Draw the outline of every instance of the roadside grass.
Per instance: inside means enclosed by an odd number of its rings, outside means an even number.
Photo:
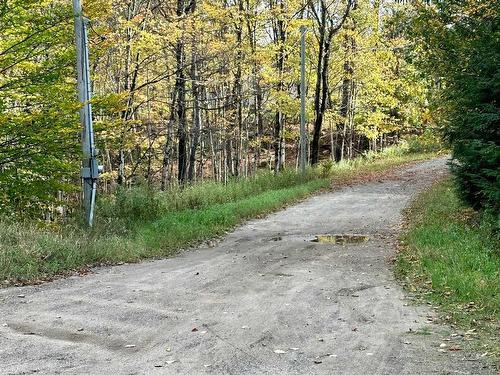
[[[496,224],[492,218],[486,215],[480,215],[463,205],[458,198],[452,179],[447,179],[438,183],[419,196],[405,213],[408,229],[402,239],[402,246],[396,259],[395,272],[409,290],[439,308],[443,319],[468,333],[467,338],[476,337],[475,347],[497,359],[500,352],[499,333],[500,295],[500,239],[495,229]]]
[[[75,272],[84,272],[92,266],[125,262],[136,262],[145,259],[168,257],[183,249],[222,235],[246,220],[270,213],[320,190],[361,180],[365,176],[379,175],[396,167],[414,161],[431,158],[434,154],[413,154],[402,148],[390,148],[380,154],[368,154],[355,160],[339,163],[324,163],[317,167],[309,169],[304,176],[292,171],[285,171],[276,176],[266,172],[247,179],[233,180],[226,184],[209,182],[195,185],[182,189],[176,188],[163,192],[142,186],[118,192],[112,196],[105,197],[98,202],[96,226],[93,230],[85,230],[76,218],[68,223],[56,225],[43,222],[14,222],[0,218],[0,285],[16,285],[40,282]]]

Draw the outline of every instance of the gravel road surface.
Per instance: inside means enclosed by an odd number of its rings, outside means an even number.
[[[72,277],[37,286],[0,289],[0,374],[9,374],[357,374],[365,375],[380,374],[494,374],[473,354],[448,349],[462,344],[448,327],[433,323],[434,312],[429,306],[416,306],[395,282],[389,260],[394,254],[394,237],[401,219],[401,211],[416,193],[446,173],[446,159],[435,159],[404,168],[383,180],[361,184],[318,195],[266,218],[250,221],[233,232],[215,246],[189,250],[174,258],[121,266],[98,268],[90,275]],[[368,241],[349,244],[318,243],[310,241],[321,234],[361,234],[369,237]]]

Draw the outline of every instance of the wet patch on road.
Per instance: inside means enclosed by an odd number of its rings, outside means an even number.
[[[369,236],[357,234],[337,234],[333,235],[329,234],[323,235],[316,235],[314,239],[310,240],[313,242],[329,244],[349,245],[350,244],[360,244],[369,241]]]

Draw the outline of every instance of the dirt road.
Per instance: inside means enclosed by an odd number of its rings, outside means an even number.
[[[430,308],[413,306],[394,280],[388,260],[394,253],[392,237],[400,220],[401,212],[413,195],[445,172],[445,159],[437,159],[403,169],[390,179],[363,184],[316,196],[264,219],[249,222],[229,235],[215,247],[192,250],[170,259],[99,269],[85,277],[73,277],[38,286],[0,290],[0,374],[363,374],[493,374],[472,355],[440,348],[443,339],[451,337],[449,329],[427,321],[434,315]],[[370,236],[367,242],[346,245],[310,242],[318,234],[339,234],[354,233]]]

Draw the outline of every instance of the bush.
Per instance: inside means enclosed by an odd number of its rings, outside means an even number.
[[[472,61],[465,74],[458,76],[456,90],[461,90],[456,93],[459,106],[454,114],[453,121],[447,131],[447,137],[451,144],[453,153],[452,171],[460,188],[461,196],[476,209],[488,209],[500,212],[500,110],[498,106],[498,99],[500,95],[500,72],[498,62],[500,58],[500,50],[497,43],[500,32],[486,35],[474,43],[471,49]]]
[[[119,189],[116,194],[115,203],[115,210],[114,215],[124,218],[130,218],[136,221],[151,221],[161,216],[161,213],[165,211],[165,204],[155,190],[147,186],[137,186],[131,189]]]
[[[333,161],[331,159],[327,159],[327,160],[322,162],[318,167],[320,175],[322,178],[326,178],[331,174],[333,169],[335,165]]]
[[[434,152],[438,152],[444,149],[445,147],[443,143],[441,135],[430,129],[419,135],[412,135],[405,138],[408,146],[408,151],[412,153]]]
[[[445,131],[445,137],[452,151],[453,160],[452,169],[462,198],[475,209],[487,209],[500,212],[500,112],[499,108],[500,86],[500,43],[498,43],[500,36],[500,14],[498,10],[498,1],[492,0],[480,1],[435,1],[433,6],[419,8],[413,23],[413,28],[410,32],[416,43],[420,44],[418,59],[433,82],[434,91],[431,98],[433,107]],[[427,25],[433,25],[431,29]]]

